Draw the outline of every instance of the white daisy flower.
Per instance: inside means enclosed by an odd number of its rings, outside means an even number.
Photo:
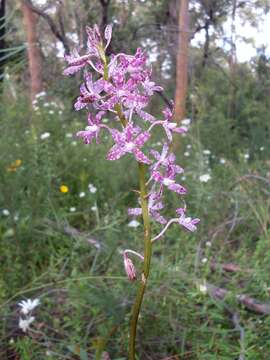
[[[211,178],[210,174],[204,174],[200,176],[199,175],[199,180],[204,183],[207,183]]]
[[[137,220],[133,219],[135,220],[131,220],[128,224],[127,226],[133,228],[137,228],[140,224]]]
[[[221,157],[219,161],[221,165],[222,164],[225,164],[226,163],[226,159],[222,158]]]
[[[18,303],[18,304],[21,308],[20,312],[24,314],[25,315],[26,315],[39,305],[40,305],[40,300],[37,298],[33,300],[30,299],[24,300]]]
[[[89,184],[88,187],[90,193],[96,193],[97,189],[93,184]]]
[[[182,125],[189,126],[191,123],[191,119],[187,118],[188,119],[183,119],[181,122]]]
[[[21,328],[23,332],[25,332],[30,329],[30,325],[35,319],[35,317],[31,316],[25,319],[20,318],[19,321],[19,328]]]
[[[208,293],[207,292],[207,286],[203,284],[200,284],[199,287],[199,291],[203,293],[204,294]]]
[[[40,135],[40,139],[42,140],[46,139],[50,137],[50,133],[48,132],[44,132],[44,133]]]
[[[211,153],[211,151],[207,149],[205,149],[204,151],[203,149],[203,154],[206,155],[210,155]]]

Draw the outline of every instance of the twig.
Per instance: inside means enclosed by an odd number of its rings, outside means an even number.
[[[222,271],[229,272],[241,272],[252,273],[252,270],[250,269],[245,269],[241,268],[238,264],[230,263],[225,263],[225,264],[214,262],[216,261],[212,261],[210,264],[210,267],[213,271],[221,269]]]
[[[245,360],[245,354],[244,356],[245,350],[244,342],[245,338],[245,331],[243,327],[241,326],[239,316],[237,313],[234,313],[232,317],[232,322],[234,323],[235,327],[236,330],[239,331],[240,335],[240,340],[239,338],[240,346],[240,354],[238,360]]]
[[[270,306],[269,304],[261,303],[257,302],[257,300],[247,295],[243,294],[242,295],[236,294],[235,297],[238,302],[245,307],[250,310],[258,314],[264,314],[262,315],[270,314]],[[219,300],[223,300],[230,292],[227,289],[214,286],[214,285],[207,283],[206,285],[207,293],[215,299]]]

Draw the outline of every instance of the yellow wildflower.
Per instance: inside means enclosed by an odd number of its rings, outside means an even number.
[[[18,169],[12,165],[6,168],[7,172],[14,172]]]
[[[65,193],[67,193],[69,190],[68,186],[64,185],[61,185],[60,188],[60,192]]]
[[[23,160],[18,159],[16,160],[14,160],[16,161],[12,163],[5,169],[9,172],[15,172],[20,165],[21,167],[22,161]]]
[[[22,164],[22,160],[18,159],[14,162],[14,164],[17,168],[18,167]]]

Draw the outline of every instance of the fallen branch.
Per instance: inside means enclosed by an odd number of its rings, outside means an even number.
[[[239,265],[232,263],[223,263],[225,264],[214,262],[216,261],[212,261],[210,264],[211,271],[212,270],[214,271],[218,270],[222,270],[222,271],[235,273],[240,272],[250,273],[253,271],[250,269],[244,269],[239,266]]]
[[[235,295],[236,300],[242,305],[248,309],[258,314],[264,314],[262,315],[270,314],[270,304],[268,304],[257,302],[257,300],[249,296],[244,294],[241,295],[237,294],[239,295]],[[224,300],[224,298],[231,292],[226,289],[214,286],[214,285],[208,283],[206,284],[205,284],[207,291],[208,294],[212,297],[217,300]]]

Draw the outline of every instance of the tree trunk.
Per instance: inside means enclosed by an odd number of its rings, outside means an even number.
[[[209,25],[210,25],[208,20],[207,19],[205,26],[205,39],[203,51],[203,56],[202,67],[205,68],[208,62],[209,54],[210,41],[209,30]]]
[[[23,0],[22,3],[22,10],[25,29],[27,41],[27,48],[29,65],[30,79],[31,100],[33,101],[37,94],[41,92],[43,88],[42,77],[42,60],[40,48],[39,48],[36,28],[37,24],[37,15],[32,11],[27,2]]]
[[[231,49],[229,58],[230,80],[229,98],[228,111],[228,116],[229,118],[233,118],[235,117],[236,109],[236,87],[235,83],[236,71],[237,62],[236,51],[236,32],[235,21],[237,5],[237,0],[233,0],[232,6],[231,29],[231,37],[230,41]]]
[[[178,41],[176,63],[176,78],[175,101],[175,120],[178,124],[185,117],[186,107],[186,102],[188,79],[188,57],[189,35],[189,17],[188,10],[189,0],[180,0],[180,5],[178,19]]]
[[[5,6],[6,0],[0,0],[0,83],[2,83],[4,78],[5,57],[6,54],[4,50],[5,50],[6,46],[5,39],[5,34],[6,30],[5,25]]]

